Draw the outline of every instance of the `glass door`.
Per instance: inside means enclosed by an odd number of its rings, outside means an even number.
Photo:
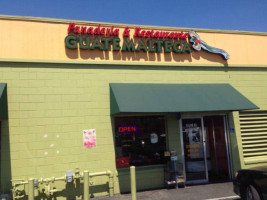
[[[203,122],[202,118],[183,118],[181,121],[184,152],[185,170],[186,182],[187,184],[196,183],[204,183],[208,182],[207,165],[206,156],[205,139],[203,131]]]

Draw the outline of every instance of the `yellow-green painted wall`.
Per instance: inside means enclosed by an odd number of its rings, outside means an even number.
[[[52,176],[57,177],[63,176],[66,170],[78,168],[82,171],[87,169],[91,172],[103,171],[108,169],[116,173],[113,134],[110,114],[109,95],[109,83],[229,83],[263,110],[267,110],[267,96],[266,92],[267,86],[267,70],[263,68],[241,68],[237,69],[229,68],[192,67],[128,66],[48,64],[26,63],[0,63],[0,80],[7,83],[8,91],[8,99],[9,121],[2,121],[2,152],[1,159],[2,181],[1,190],[6,192],[10,179],[47,178]],[[166,115],[169,149],[180,149],[179,125],[175,115],[170,114]],[[97,133],[97,147],[89,149],[83,147],[82,130],[95,128]],[[236,127],[236,135],[231,136],[232,146],[236,140],[240,140],[240,131]],[[145,175],[140,188],[147,188],[151,182]],[[115,177],[115,193],[120,192],[118,178]],[[95,195],[108,193],[104,189],[98,189]],[[95,185],[104,183],[103,178],[94,180]],[[232,147],[234,161],[238,155],[235,151],[238,147]],[[239,164],[234,162],[234,168],[240,168]],[[154,182],[156,187],[163,184]],[[162,177],[162,171],[156,175]],[[152,173],[146,173],[149,178]],[[129,179],[124,175],[124,180]],[[242,167],[242,157],[240,163]]]

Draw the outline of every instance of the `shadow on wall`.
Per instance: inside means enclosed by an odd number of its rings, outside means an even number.
[[[9,194],[10,193],[11,185],[11,176],[12,178],[11,169],[11,163],[10,146],[9,127],[9,125],[8,120],[4,120],[0,122],[0,126],[1,144],[1,158],[0,162],[1,166],[1,172],[0,176],[1,182],[1,188],[0,192],[3,193]]]
[[[79,199],[83,199],[83,183],[77,182],[79,183],[72,184],[74,183],[68,183],[65,185],[65,189],[62,190],[58,192],[56,192],[52,195],[49,197],[48,197],[43,193],[39,193],[41,194],[37,197],[35,197],[36,200],[51,199],[56,199],[62,197],[66,197],[67,200]],[[108,183],[104,184],[91,186],[89,188],[89,195],[91,198],[95,197],[95,194],[102,193],[106,191],[108,191]],[[25,200],[27,199],[26,197]]]
[[[48,197],[45,193],[45,191],[44,190],[40,191],[39,195],[36,197],[33,198],[37,200],[52,199],[56,199],[60,197],[68,197],[65,199],[70,200],[76,199],[77,196],[81,198],[82,191],[83,185],[79,183],[74,184],[70,183],[67,183],[65,186],[66,189],[60,190],[62,191],[55,192]],[[27,200],[28,198],[27,194],[23,199],[23,200]],[[51,187],[53,188],[51,189],[57,189],[55,188]]]

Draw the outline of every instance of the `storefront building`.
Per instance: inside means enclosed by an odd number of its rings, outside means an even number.
[[[165,168],[170,159],[170,152],[176,151],[178,171],[184,178],[186,184],[210,183],[231,180],[238,169],[264,165],[267,161],[267,59],[265,55],[267,43],[267,33],[235,31],[212,30],[118,24],[8,16],[1,16],[0,73],[1,169],[1,193],[8,193],[13,187],[13,195],[24,197],[29,191],[22,186],[12,187],[11,182],[21,183],[32,178],[40,182],[35,188],[35,195],[42,197],[55,196],[63,199],[70,197],[79,199],[82,195],[83,180],[66,183],[62,181],[43,181],[73,173],[77,180],[84,170],[94,173],[108,171],[114,174],[112,190],[116,193],[130,192],[129,165],[136,165],[137,183],[137,190],[162,188],[166,182]],[[107,183],[111,180],[106,176],[90,177],[90,195],[106,195],[110,192]]]

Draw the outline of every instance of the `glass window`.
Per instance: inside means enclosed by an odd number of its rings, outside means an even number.
[[[150,117],[119,117],[115,118],[115,134],[116,156],[116,162],[117,168],[123,167],[127,167],[130,165],[138,166],[160,164],[164,163],[164,152],[166,149],[166,141],[165,122],[164,117],[160,116],[152,116]]]

